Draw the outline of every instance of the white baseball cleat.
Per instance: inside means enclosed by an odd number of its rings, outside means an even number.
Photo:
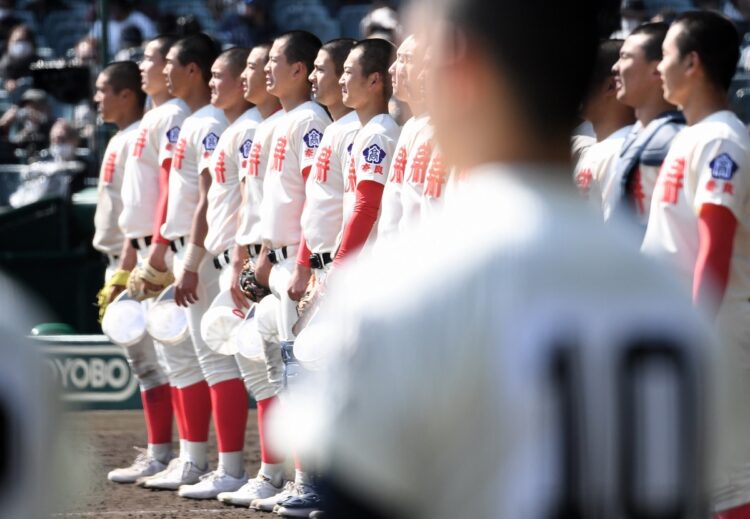
[[[216,497],[223,503],[244,507],[248,507],[253,501],[268,498],[282,492],[283,487],[277,487],[272,484],[270,479],[259,473],[256,477],[251,479],[237,491],[233,492],[222,492]]]
[[[291,496],[280,503],[274,508],[274,512],[279,515],[284,517],[301,518],[308,519],[312,513],[321,511],[322,503],[320,497],[316,491],[308,487],[308,492],[297,496]]]
[[[241,488],[248,481],[248,477],[244,474],[241,478],[236,478],[226,473],[223,468],[219,467],[218,469],[202,476],[199,482],[191,485],[184,485],[179,488],[178,493],[180,497],[195,499],[216,499],[220,493],[235,492]]]
[[[109,472],[107,476],[110,481],[118,483],[134,483],[141,478],[151,476],[165,469],[166,465],[150,455],[146,449],[134,447],[139,453],[131,466],[124,468],[115,469]]]
[[[138,485],[148,489],[171,490],[177,490],[184,485],[190,485],[199,482],[201,477],[207,473],[207,469],[201,469],[191,462],[180,458],[175,458],[170,463],[165,470],[150,477],[144,478],[138,482]]]
[[[309,519],[324,519],[325,517],[325,512],[320,510],[310,512]]]
[[[268,512],[272,512],[279,503],[290,497],[299,495],[299,490],[297,485],[292,481],[288,481],[285,485],[282,491],[272,496],[262,499],[257,499],[251,502],[250,508],[257,510]]]

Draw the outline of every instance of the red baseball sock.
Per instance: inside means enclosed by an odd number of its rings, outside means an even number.
[[[234,452],[243,451],[248,410],[248,395],[243,382],[239,377],[218,383],[210,387],[212,411],[216,431],[219,452]]]
[[[717,513],[713,515],[713,519],[746,519],[750,518],[750,504],[746,504],[734,508]]]
[[[266,421],[267,419],[267,414],[274,405],[278,402],[278,398],[274,396],[263,400],[257,401],[257,421],[259,433],[259,438],[261,457],[261,462],[269,464],[278,464],[283,462],[283,459],[274,455],[273,451],[268,446],[266,433],[268,433]]]
[[[183,438],[193,442],[204,442],[208,441],[209,426],[211,415],[211,396],[208,385],[205,380],[197,383],[177,390],[180,395],[183,409],[186,428],[186,434]]]
[[[187,432],[187,426],[185,420],[185,416],[183,404],[178,388],[170,385],[171,393],[171,399],[172,407],[177,425],[179,438],[185,440]]]
[[[146,423],[149,444],[158,444],[171,443],[172,439],[172,405],[171,390],[169,384],[164,384],[141,392],[142,401]]]

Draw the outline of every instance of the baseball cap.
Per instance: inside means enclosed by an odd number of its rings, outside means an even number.
[[[102,330],[107,337],[115,344],[125,347],[133,346],[142,340],[146,333],[146,321],[145,312],[142,304],[129,296],[127,291],[123,291],[112,303],[108,305],[102,320]]]
[[[226,355],[232,355],[238,353],[236,337],[237,330],[245,317],[245,312],[235,307],[230,289],[225,289],[215,297],[206,313],[202,316],[200,329],[202,338],[213,351]]]
[[[264,355],[261,339],[258,328],[258,322],[256,316],[257,305],[253,303],[247,312],[244,319],[239,325],[236,332],[236,341],[238,352],[243,356],[251,360],[259,361],[263,359]]]
[[[146,328],[149,334],[156,340],[165,345],[175,345],[180,343],[188,337],[189,331],[186,311],[184,308],[177,305],[174,298],[174,293],[175,289],[174,285],[170,285],[162,291],[151,306],[146,314]]]

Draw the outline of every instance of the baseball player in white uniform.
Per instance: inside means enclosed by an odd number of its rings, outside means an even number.
[[[626,136],[630,133],[634,119],[634,113],[632,108],[619,102],[611,69],[618,59],[623,40],[604,40],[599,46],[591,86],[583,105],[582,116],[592,124],[598,141],[586,150],[574,168],[574,180],[581,195],[589,201],[599,214],[603,214],[604,220],[608,220],[614,206],[621,197],[621,179],[616,177],[614,165]]]
[[[304,31],[291,31],[280,36],[274,41],[269,54],[269,61],[265,68],[267,91],[278,98],[285,114],[275,125],[264,182],[260,218],[263,247],[257,263],[256,275],[261,283],[267,284],[279,302],[276,322],[284,366],[284,385],[288,376],[295,375],[288,369],[293,363],[293,348],[294,334],[291,329],[298,319],[296,304],[289,296],[290,281],[296,270],[302,268],[295,263],[302,233],[300,220],[305,202],[305,183],[314,164],[314,157],[330,119],[323,108],[310,100],[311,85],[308,79],[321,44],[317,37]],[[301,470],[299,462],[294,481],[281,492],[268,498],[255,500],[250,504],[253,508],[270,511],[282,500],[293,494],[305,494],[309,489],[310,475]],[[266,340],[273,339],[266,334]]]
[[[620,194],[621,203],[617,203],[617,214],[623,214],[636,221],[644,232],[649,216],[649,211],[658,174],[673,139],[684,127],[684,115],[664,98],[663,86],[657,68],[662,58],[662,44],[669,27],[667,23],[646,23],[636,28],[626,39],[620,52],[620,57],[613,68],[619,101],[634,108],[637,121],[622,146],[615,165],[615,177],[621,181]]]
[[[344,172],[349,165],[350,151],[354,136],[361,127],[357,114],[343,103],[339,79],[343,72],[344,61],[356,41],[349,39],[338,39],[326,43],[319,51],[309,78],[316,101],[327,108],[334,122],[327,127],[314,157],[313,168],[306,184],[306,203],[301,217],[302,235],[297,261],[303,268],[304,277],[293,277],[289,289],[290,298],[297,301],[304,295],[309,279],[309,272],[315,273],[316,282],[322,284],[334,258],[343,217]]]
[[[222,111],[210,105],[210,93],[206,67],[217,54],[216,44],[203,34],[178,41],[169,51],[164,72],[170,91],[189,106],[192,113],[183,122],[172,160],[169,181],[167,209],[161,231],[169,246],[158,244],[153,246],[148,260],[151,265],[163,265],[168,252],[173,259],[173,271],[178,278],[184,279],[186,267],[195,255],[191,240],[191,228],[199,200],[199,173],[207,168],[209,159],[227,122]],[[194,366],[198,366],[203,376],[201,382],[178,389],[179,400],[183,409],[187,432],[183,453],[163,472],[142,482],[146,488],[177,490],[182,486],[197,483],[207,471],[207,444],[212,405],[209,387],[227,371],[225,357],[211,351],[200,336],[200,318],[205,309],[190,305],[187,310]],[[184,305],[183,295],[178,288],[176,301]]]
[[[414,115],[406,121],[402,128],[388,175],[388,180],[384,189],[381,204],[381,213],[378,221],[377,234],[377,242],[382,242],[398,235],[399,225],[403,212],[401,193],[405,175],[408,168],[407,159],[414,146],[415,137],[429,121],[422,91],[418,86],[417,80],[422,71],[424,45],[420,45],[414,35],[409,35],[396,51],[396,59],[389,70],[392,80],[393,96],[407,104]]]
[[[131,152],[143,110],[145,96],[140,86],[140,71],[134,62],[119,62],[108,65],[99,75],[96,82],[96,93],[94,99],[103,122],[116,124],[118,131],[108,143],[100,171],[97,206],[94,219],[95,231],[93,247],[107,257],[108,264],[105,276],[105,287],[100,295],[101,303],[108,303],[115,286],[124,287],[128,271],[118,271],[119,255],[123,249],[124,236],[118,224],[118,219],[122,210],[121,191],[126,158]],[[159,362],[152,340],[148,336],[140,342],[125,349],[125,354],[131,368],[139,382],[148,438],[147,450],[141,453],[130,467],[115,469],[108,474],[109,480],[120,483],[132,483],[142,477],[152,475],[163,469],[171,458],[172,423],[171,392],[166,374]],[[134,250],[125,262],[126,266],[134,265],[136,261]]]
[[[723,413],[718,415],[720,462],[714,483],[714,508],[721,519],[745,517],[750,513],[750,445],[746,440],[750,430],[750,408],[746,405],[750,392],[750,374],[747,361],[750,356],[750,225],[749,216],[750,170],[750,138],[744,125],[727,107],[727,94],[739,54],[740,39],[733,24],[721,15],[710,12],[690,12],[679,16],[669,30],[663,44],[663,58],[658,68],[663,81],[665,98],[683,110],[688,126],[674,138],[657,180],[642,252],[663,261],[679,274],[687,289],[692,288],[694,304],[713,318],[728,368],[723,375],[730,387]]]
[[[441,30],[433,44],[441,82],[430,82],[430,113],[444,158],[470,177],[445,215],[329,279],[327,321],[322,333],[336,348],[321,401],[324,440],[310,443],[327,459],[329,499],[325,507],[329,517],[487,518],[492,517],[613,517],[656,515],[664,503],[676,503],[685,516],[700,517],[706,506],[705,464],[706,378],[713,351],[683,292],[667,273],[633,251],[614,232],[592,217],[569,186],[570,165],[569,136],[586,87],[596,48],[596,3],[587,0],[560,5],[543,0],[487,4],[478,0],[457,0],[420,17]],[[545,60],[554,46],[557,59]],[[618,273],[596,268],[605,263]]]
[[[236,235],[235,256],[243,261],[248,259],[255,265],[262,245],[260,218],[260,206],[263,196],[263,185],[273,131],[284,113],[278,99],[267,92],[264,68],[268,61],[271,44],[263,44],[253,48],[248,56],[245,68],[242,74],[242,85],[245,100],[253,104],[263,119],[254,129],[254,135],[247,135],[240,148],[238,175],[242,198]],[[261,463],[258,474],[237,491],[220,493],[217,498],[225,503],[246,507],[254,500],[267,498],[277,494],[282,490],[284,479],[284,459],[269,444],[271,439],[267,421],[278,400],[277,394],[281,387],[283,366],[276,327],[278,308],[276,297],[266,297],[255,307],[255,315],[261,336],[265,356],[266,386],[259,389],[257,382],[257,370],[243,367],[250,361],[241,357],[237,358],[244,375],[249,374],[253,377],[245,376],[246,385],[256,399]]]

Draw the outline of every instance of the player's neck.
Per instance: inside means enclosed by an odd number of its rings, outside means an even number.
[[[263,119],[266,119],[272,115],[281,108],[278,98],[268,95],[270,96],[265,96],[264,100],[259,103],[255,105]]]
[[[427,113],[427,108],[425,102],[416,102],[410,101],[408,104],[410,110],[412,114],[415,118],[419,117]]]
[[[334,121],[337,121],[345,116],[350,113],[351,113],[352,109],[344,105],[342,100],[337,101],[339,102],[326,106],[326,107]]]
[[[663,93],[660,89],[649,99],[643,105],[636,108],[635,109],[636,118],[644,128],[662,114],[666,112],[675,110],[678,108],[663,99]]]
[[[205,83],[201,83],[193,88],[190,88],[187,95],[181,99],[188,105],[192,113],[196,111],[210,103],[211,96],[209,87]]]
[[[356,109],[358,117],[362,126],[364,126],[374,117],[381,114],[388,114],[388,108],[387,101],[379,100],[373,100],[364,106]]]
[[[153,107],[157,107],[167,102],[173,98],[169,93],[169,91],[165,88],[164,90],[154,94],[150,95]]]
[[[287,96],[281,97],[279,99],[280,104],[286,112],[288,112],[309,101],[310,101],[310,89],[302,90],[292,93]]]
[[[141,119],[143,114],[142,110],[138,110],[124,114],[121,118],[114,122],[118,129],[119,130],[123,130],[127,128],[134,123]]]
[[[704,86],[692,92],[681,108],[684,114],[688,126],[694,125],[712,114],[720,111],[728,109],[728,103],[726,93],[717,88],[709,86]]]
[[[241,100],[235,103],[229,107],[223,110],[226,118],[229,123],[230,124],[234,123],[239,117],[252,107],[252,104],[241,98]]]

